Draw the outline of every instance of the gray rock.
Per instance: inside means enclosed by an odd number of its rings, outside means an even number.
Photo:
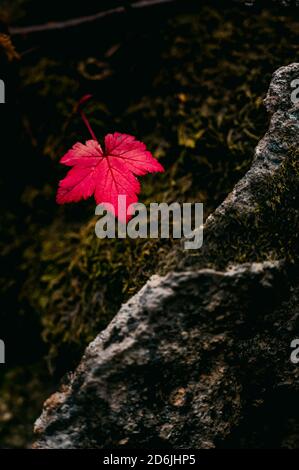
[[[124,305],[110,324],[88,347],[79,366],[59,391],[45,402],[43,413],[34,426],[37,436],[36,448],[105,448],[109,447],[176,448],[206,448],[236,445],[262,446],[267,444],[267,433],[271,426],[273,407],[282,408],[287,430],[281,436],[278,429],[275,436],[279,446],[299,446],[299,437],[293,422],[299,387],[299,367],[290,362],[290,343],[299,329],[297,256],[298,240],[298,175],[294,169],[294,146],[299,147],[299,110],[290,100],[290,81],[299,74],[299,63],[277,70],[274,75],[265,104],[272,117],[268,132],[257,147],[252,167],[224,202],[206,222],[204,249],[194,256],[186,255],[181,259],[179,269],[164,276],[154,275],[136,296]],[[276,226],[271,218],[281,206],[285,212],[282,217],[295,231],[294,239],[287,236],[288,247],[280,247],[279,243],[286,228],[280,223]],[[260,241],[256,233],[266,238],[264,249],[258,257],[255,252]],[[241,233],[241,252],[233,245]],[[269,224],[274,236],[265,231]],[[242,229],[247,231],[249,243]],[[248,224],[241,224],[245,217]],[[274,200],[268,198],[273,192]],[[223,249],[225,253],[219,263]]]

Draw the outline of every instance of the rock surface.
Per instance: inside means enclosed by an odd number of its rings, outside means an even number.
[[[37,440],[35,448],[103,448],[115,446],[153,448],[205,448],[241,445],[260,447],[270,445],[299,447],[299,431],[296,419],[299,384],[299,367],[290,361],[290,345],[299,329],[297,256],[298,252],[298,176],[299,108],[290,101],[292,79],[299,77],[299,63],[277,70],[274,75],[265,104],[271,116],[269,131],[258,145],[252,167],[220,207],[208,219],[205,226],[204,247],[200,253],[181,257],[179,269],[164,276],[154,276],[119,312],[107,328],[89,345],[79,366],[59,391],[45,402],[43,413],[36,423]],[[277,428],[273,427],[272,419],[275,408],[280,421]],[[290,237],[286,227],[291,225],[294,236]]]

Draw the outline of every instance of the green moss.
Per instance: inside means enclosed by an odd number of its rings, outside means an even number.
[[[45,364],[40,363],[33,366],[28,366],[18,367],[6,373],[0,382],[1,387],[0,406],[0,443],[1,448],[25,448],[30,446],[33,442],[33,421],[39,417],[43,402],[53,390],[52,386],[49,382],[49,377],[46,371]]]

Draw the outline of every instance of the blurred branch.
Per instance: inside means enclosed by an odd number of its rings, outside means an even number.
[[[59,22],[50,22],[45,24],[28,26],[20,27],[10,27],[9,30],[10,35],[25,35],[35,33],[46,32],[65,29],[78,26],[89,23],[117,14],[122,14],[127,12],[131,10],[136,10],[162,4],[173,3],[178,0],[141,0],[130,4],[130,8],[126,7],[128,5],[116,7],[112,9],[104,11],[99,12],[92,15],[84,16],[63,21]]]

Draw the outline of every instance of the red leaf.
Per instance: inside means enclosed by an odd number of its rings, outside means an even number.
[[[150,172],[163,172],[164,168],[151,154],[143,143],[138,141],[132,136],[125,134],[115,133],[105,136],[105,147],[104,151],[96,140],[88,140],[85,145],[77,143],[59,160],[63,164],[73,167],[64,179],[60,181],[57,196],[57,203],[61,204],[80,201],[94,195],[97,204],[108,203],[113,205],[116,217],[118,214],[118,195],[126,195],[126,207],[138,201],[137,195],[140,191],[140,184],[135,175],[144,175]]]

